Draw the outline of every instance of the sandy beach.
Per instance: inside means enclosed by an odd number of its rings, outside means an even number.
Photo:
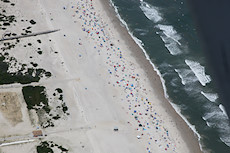
[[[50,1],[36,0],[29,1],[23,0],[11,0],[10,3],[0,2],[1,6],[7,15],[15,15],[16,21],[5,29],[0,29],[0,34],[13,33],[20,35],[25,31],[33,33],[55,30],[59,31],[48,34],[22,38],[16,44],[16,40],[8,40],[0,43],[2,56],[6,52],[17,60],[10,60],[9,73],[17,72],[25,64],[25,70],[32,68],[41,68],[52,74],[49,78],[43,75],[39,81],[22,84],[16,82],[8,84],[0,85],[0,132],[0,153],[25,153],[38,152],[38,146],[46,141],[54,152],[107,153],[151,153],[155,152],[196,153],[201,152],[197,137],[183,120],[175,111],[165,97],[161,81],[142,51],[130,36],[125,27],[121,24],[108,0],[67,0]],[[44,86],[48,101],[49,107],[48,115],[41,116],[37,108],[29,110],[22,91],[27,86]],[[3,52],[4,42],[15,44],[13,48]],[[34,137],[31,132],[37,129],[42,130],[44,136]],[[50,123],[50,127],[44,127],[45,123]],[[58,119],[49,119],[56,115]],[[63,147],[68,151],[59,149]],[[44,123],[46,119],[50,122]],[[114,128],[119,130],[114,132]],[[7,96],[12,98],[4,98]]]

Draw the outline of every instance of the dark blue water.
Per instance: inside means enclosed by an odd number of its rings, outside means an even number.
[[[175,104],[180,110],[182,115],[196,128],[192,129],[199,134],[202,149],[206,151],[218,153],[230,153],[230,128],[227,116],[226,116],[220,101],[214,84],[210,75],[210,69],[208,66],[194,23],[185,0],[119,0],[112,0],[121,18],[125,21],[130,32],[142,42],[142,46],[150,57],[151,60],[160,72],[162,77],[165,81],[165,85],[171,102]]]

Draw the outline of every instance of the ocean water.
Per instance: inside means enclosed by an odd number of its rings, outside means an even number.
[[[210,75],[210,69],[208,66],[192,17],[185,0],[109,0],[115,9],[117,16],[125,27],[126,27],[130,34],[145,53],[148,58],[157,70],[162,79],[165,90],[166,97],[171,101],[173,106],[175,109],[198,136],[201,149],[205,152],[224,153],[230,153],[230,128],[229,121],[224,108],[218,96],[216,87],[215,86]]]

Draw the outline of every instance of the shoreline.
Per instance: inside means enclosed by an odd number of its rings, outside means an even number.
[[[153,66],[146,58],[145,54],[133,39],[117,17],[108,0],[93,1],[95,0],[47,1],[34,0],[33,2],[24,0],[14,5],[10,5],[11,13],[19,12],[16,23],[7,29],[18,34],[27,27],[31,32],[44,30],[61,29],[59,32],[44,36],[40,35],[35,37],[20,39],[19,43],[15,44],[15,48],[7,51],[9,55],[29,66],[43,68],[53,75],[48,78],[43,77],[40,81],[24,85],[27,86],[41,86],[48,99],[47,103],[50,110],[47,114],[39,114],[37,111],[28,109],[23,92],[22,85],[14,84],[7,86],[3,85],[1,86],[4,98],[4,92],[13,91],[12,96],[17,95],[18,110],[23,115],[13,116],[12,119],[20,117],[19,121],[13,125],[9,123],[10,119],[0,114],[2,132],[0,134],[2,138],[11,139],[11,135],[18,135],[22,139],[33,136],[28,134],[40,127],[46,136],[36,140],[32,143],[28,143],[21,145],[11,145],[0,148],[0,151],[9,153],[20,152],[26,153],[35,152],[36,148],[44,142],[48,143],[52,150],[57,151],[57,147],[51,147],[55,144],[62,146],[71,152],[91,153],[100,153],[117,152],[122,153],[159,152],[200,152],[198,144],[193,133],[182,119],[175,111],[165,97],[161,79],[154,70]],[[41,122],[45,122],[52,121],[52,126],[43,127]],[[10,70],[17,72],[17,67],[13,65]],[[9,99],[8,105],[13,106],[14,101]],[[10,142],[16,141],[18,137],[13,138]],[[2,103],[1,108],[6,104]],[[114,130],[119,127],[119,131]]]
[[[173,116],[174,120],[176,124],[178,129],[182,129],[181,132],[184,140],[189,139],[186,143],[189,148],[190,148],[192,152],[194,152],[198,153],[198,152],[202,153],[201,149],[202,149],[199,143],[198,137],[195,132],[191,129],[184,119],[180,116],[173,107],[170,101],[170,99],[166,98],[165,92],[168,92],[163,89],[164,84],[161,79],[161,78],[156,70],[154,70],[158,68],[153,67],[153,66],[147,58],[144,52],[143,51],[130,35],[128,31],[121,22],[116,15],[117,15],[114,9],[111,5],[110,0],[100,0],[101,3],[108,14],[112,19],[113,23],[120,33],[124,39],[126,44],[128,45],[133,52],[132,53],[133,57],[139,60],[136,60],[145,72],[147,77],[151,83],[152,87],[156,87],[157,89],[155,91],[163,103],[162,102],[163,107],[165,107],[169,114]],[[122,24],[123,26],[120,25]]]

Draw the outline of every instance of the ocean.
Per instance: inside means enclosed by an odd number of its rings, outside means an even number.
[[[218,96],[216,87],[210,75],[211,71],[209,66],[207,63],[205,54],[202,49],[201,42],[198,36],[197,30],[188,7],[186,0],[166,0],[162,1],[158,0],[110,0],[116,12],[118,17],[122,23],[127,29],[133,38],[146,54],[146,58],[150,60],[156,70],[157,70],[161,77],[165,91],[166,96],[172,104],[175,109],[198,136],[201,149],[204,151],[216,153],[230,153],[230,127],[228,118],[224,109],[230,109],[230,108],[224,108]]]

